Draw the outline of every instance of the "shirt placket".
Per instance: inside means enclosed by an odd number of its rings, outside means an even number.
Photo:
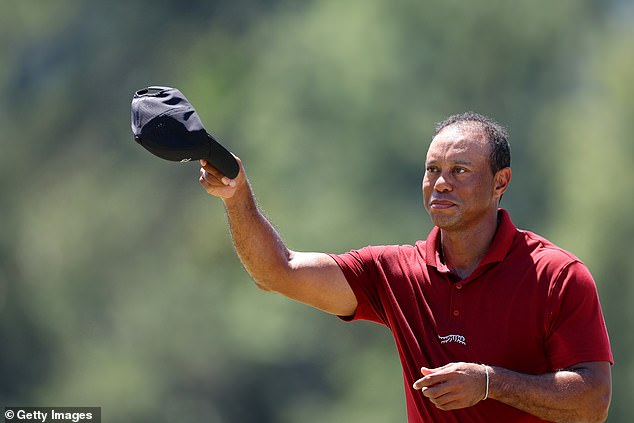
[[[457,323],[461,322],[464,317],[464,294],[463,296],[464,283],[461,281],[457,281],[459,282],[452,283],[450,292],[449,311],[450,318],[452,322]]]

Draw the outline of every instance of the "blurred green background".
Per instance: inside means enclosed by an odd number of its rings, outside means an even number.
[[[434,123],[455,112],[474,110],[491,116],[510,127],[514,180],[503,202],[518,226],[535,231],[577,254],[590,267],[598,286],[616,359],[610,422],[634,422],[631,400],[634,389],[634,262],[630,245],[634,239],[634,4],[630,1],[568,0],[477,1],[335,0],[132,1],[1,1],[0,6],[0,128],[0,405],[100,405],[106,422],[405,422],[405,410],[400,365],[388,330],[370,323],[350,324],[255,288],[233,253],[221,203],[207,195],[198,184],[198,165],[161,162],[134,143],[129,124],[132,92],[153,83],[178,87],[196,107],[207,128],[243,159],[261,204],[293,249],[340,252],[370,244],[411,243],[427,235],[431,225],[423,210],[420,189],[424,158]]]

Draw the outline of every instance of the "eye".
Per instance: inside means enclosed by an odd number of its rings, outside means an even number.
[[[455,167],[453,171],[457,174],[462,174],[468,171],[467,170],[467,169],[463,167]]]
[[[435,166],[427,166],[426,168],[426,172],[429,173],[431,173],[438,172],[438,168]]]

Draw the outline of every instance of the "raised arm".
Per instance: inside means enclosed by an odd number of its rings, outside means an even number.
[[[354,314],[357,306],[356,298],[340,268],[331,257],[323,253],[296,252],[288,249],[276,230],[259,209],[240,159],[240,171],[237,177],[231,180],[221,174],[212,166],[205,161],[201,161],[201,170],[200,183],[208,193],[223,199],[228,218],[235,249],[244,266],[255,282],[257,286],[266,291],[273,291],[332,314],[346,316]]]

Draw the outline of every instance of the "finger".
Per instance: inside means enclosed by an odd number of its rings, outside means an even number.
[[[206,172],[210,174],[214,177],[224,185],[230,186],[234,186],[237,184],[236,183],[235,179],[230,179],[230,178],[226,176],[217,169],[211,165],[207,164],[202,168],[206,171]]]
[[[413,385],[413,388],[418,390],[422,388],[424,386],[429,386],[424,383],[425,377],[424,377],[415,381]],[[425,367],[421,367],[420,372],[425,376],[429,375],[434,373],[434,369],[427,368]]]
[[[426,376],[424,377],[419,379],[414,382],[413,387],[414,389],[419,390],[424,389],[422,388],[428,387],[433,385],[433,383],[430,383],[430,379]]]
[[[444,380],[437,377],[431,376],[426,376],[420,379],[419,379],[414,383],[413,388],[419,390],[425,388],[431,387],[440,383],[444,382]]]
[[[215,188],[222,187],[226,186],[217,176],[212,174],[201,168],[200,173],[199,181],[207,188]]]
[[[212,184],[220,184],[226,186],[230,186],[232,187],[236,185],[236,181],[229,178],[225,176],[213,167],[208,166],[201,169],[201,176],[208,182]]]
[[[421,370],[421,374],[426,375],[427,375],[431,374],[435,372],[435,369],[425,368],[427,367],[421,367],[420,372]]]
[[[449,396],[445,395],[445,396],[432,400],[431,401],[436,407],[442,410],[447,411],[456,409],[465,408],[465,406],[460,401],[448,398]]]
[[[451,410],[465,408],[474,405],[475,403],[469,401],[469,398],[465,396],[461,390],[456,391],[455,387],[444,387],[441,386],[428,389],[430,390],[428,399],[438,408],[444,410]]]
[[[442,383],[446,382],[448,380],[448,376],[446,374],[438,373],[430,373],[419,379],[415,383],[415,388],[420,389],[424,387],[430,387]]]
[[[200,183],[206,191],[207,193],[217,197],[224,198],[229,198],[233,196],[236,190],[232,187],[223,185],[216,181],[212,183],[208,182],[202,175],[199,179]]]
[[[207,172],[213,175],[219,180],[224,176],[220,171],[208,162],[204,160],[201,160],[201,167]]]
[[[428,386],[421,388],[421,393],[426,397],[433,400],[440,401],[441,398],[451,393],[452,391],[451,387],[444,383],[440,383],[442,384],[437,384],[433,386]]]
[[[211,185],[217,184],[220,184],[220,180],[212,174],[206,171],[205,169],[201,168],[200,171],[200,181]]]
[[[204,170],[201,170],[201,174],[199,178],[199,181],[202,186],[209,192],[210,189],[221,186],[218,182],[213,182],[208,179],[209,178],[208,174],[204,173]]]

